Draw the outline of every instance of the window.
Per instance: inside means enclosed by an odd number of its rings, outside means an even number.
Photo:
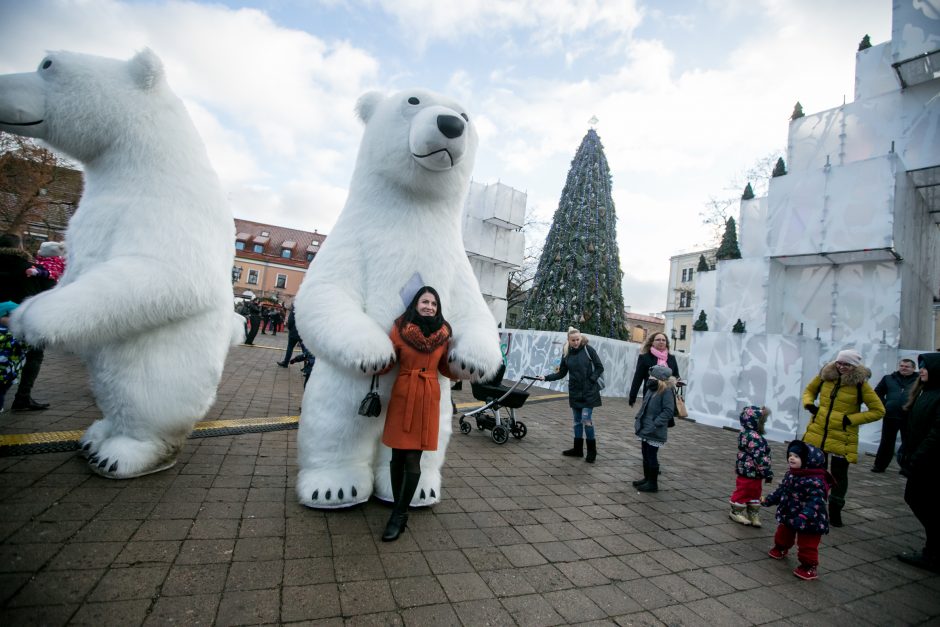
[[[679,307],[682,308],[687,308],[692,306],[692,300],[693,292],[688,291],[680,292]]]
[[[263,253],[264,251],[264,246],[261,244],[254,244],[253,248],[253,252],[258,253]]]
[[[685,340],[686,338],[687,329],[686,325],[680,325],[679,339],[681,340]]]
[[[244,269],[240,266],[233,266],[232,271],[232,279],[233,283],[237,283],[241,277]]]
[[[682,270],[681,282],[688,282],[692,281],[694,269],[692,268],[687,268]]]
[[[258,285],[258,270],[249,270],[249,273],[247,283],[253,285]]]
[[[278,289],[286,289],[287,275],[283,274],[277,274],[275,287]]]
[[[308,262],[312,262],[316,255],[316,253],[312,252],[308,252],[306,256],[306,258]]]
[[[281,257],[284,258],[290,258],[292,253],[293,252],[289,249],[284,248],[286,249],[282,249],[281,253]]]
[[[236,250],[244,250],[245,248],[245,242],[243,241],[237,241],[236,240],[235,245]]]
[[[262,231],[261,233],[261,237],[269,237],[270,235],[271,234],[267,231]]]

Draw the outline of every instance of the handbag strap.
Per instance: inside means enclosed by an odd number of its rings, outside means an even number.
[[[370,392],[377,391],[378,387],[378,374],[374,375],[373,375],[370,387]]]

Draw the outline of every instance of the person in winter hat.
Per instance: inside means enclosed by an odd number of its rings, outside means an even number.
[[[657,492],[659,471],[658,454],[659,448],[666,444],[668,432],[668,427],[674,424],[674,417],[676,409],[675,397],[676,379],[668,366],[657,365],[650,368],[650,382],[635,420],[635,432],[637,439],[641,441],[641,449],[643,460],[644,479],[632,482],[639,492]]]
[[[50,287],[58,283],[59,279],[64,273],[66,265],[65,254],[65,246],[63,242],[48,241],[42,243],[35,257],[35,266],[27,270],[27,276],[34,276],[46,279],[51,283]]]
[[[738,451],[736,463],[736,488],[729,499],[731,508],[729,516],[732,520],[741,524],[761,527],[760,515],[760,501],[763,482],[772,483],[773,473],[771,466],[771,449],[763,436],[765,422],[771,412],[767,407],[748,406],[741,412],[739,419],[742,429],[738,438]]]
[[[846,349],[839,352],[835,360],[825,365],[803,391],[802,402],[811,416],[802,440],[820,449],[826,454],[826,461],[836,481],[832,494],[829,513],[832,526],[842,527],[841,515],[848,487],[848,465],[858,461],[857,451],[860,425],[879,420],[885,415],[885,407],[868,381],[872,372],[862,364],[862,356],[856,350]],[[862,411],[863,403],[867,409]]]
[[[874,389],[885,406],[885,416],[882,422],[880,442],[871,471],[878,473],[884,472],[895,455],[895,447],[897,436],[906,417],[906,412],[903,408],[909,399],[911,390],[917,381],[918,377],[916,362],[909,358],[900,358],[896,372],[884,375]]]
[[[904,498],[919,522],[925,527],[926,542],[922,550],[903,553],[898,556],[901,561],[940,574],[940,508],[937,497],[937,487],[940,482],[940,353],[934,352],[918,355],[918,380],[911,392],[911,399],[905,407],[908,412],[901,454],[899,461],[907,481]]]
[[[825,468],[825,456],[819,448],[795,439],[788,445],[787,454],[788,470],[777,489],[761,501],[764,506],[777,505],[776,518],[778,526],[774,536],[774,547],[767,553],[771,558],[782,560],[794,544],[798,546],[798,555],[799,564],[792,574],[804,580],[816,579],[819,560],[818,548],[822,537],[829,532],[829,519],[827,511],[827,500],[834,481],[832,476]]]
[[[594,463],[597,454],[593,415],[593,409],[602,405],[598,380],[604,372],[604,367],[596,351],[588,343],[588,338],[582,335],[578,329],[570,326],[567,333],[567,341],[563,348],[561,360],[558,369],[555,373],[538,377],[539,380],[554,381],[568,376],[569,405],[572,409],[574,440],[573,448],[561,452],[564,456],[581,457],[583,453],[583,443],[586,438],[587,446],[586,462]]]

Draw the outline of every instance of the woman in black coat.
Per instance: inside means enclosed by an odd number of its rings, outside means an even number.
[[[909,411],[899,462],[907,481],[904,497],[915,516],[925,528],[926,540],[923,550],[919,552],[902,553],[897,557],[902,561],[940,574],[940,505],[936,497],[937,486],[940,481],[940,353],[928,353],[918,356],[919,378],[911,392],[911,399],[904,409]]]
[[[572,449],[563,451],[562,455],[581,457],[583,453],[583,442],[587,439],[587,454],[584,461],[594,463],[596,456],[596,442],[592,416],[593,409],[602,405],[598,380],[603,373],[604,367],[595,350],[588,345],[588,339],[572,326],[568,328],[568,340],[564,347],[558,371],[553,374],[537,377],[542,381],[556,381],[568,376],[569,405],[572,409],[574,425],[574,445]]]
[[[641,385],[643,386],[642,394],[644,395],[650,386],[650,368],[658,364],[671,368],[672,374],[678,381],[680,377],[676,359],[669,351],[669,344],[668,339],[664,333],[654,333],[648,337],[642,347],[638,356],[634,376],[629,395],[629,404],[632,408],[636,402]],[[676,384],[681,387],[682,383]]]

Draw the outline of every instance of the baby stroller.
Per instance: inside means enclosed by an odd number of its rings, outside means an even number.
[[[514,410],[522,407],[529,395],[527,391],[536,381],[535,377],[524,376],[511,387],[500,385],[505,372],[505,364],[503,364],[492,378],[484,382],[471,383],[473,397],[487,404],[459,417],[459,429],[465,436],[473,430],[468,418],[474,418],[478,430],[491,430],[492,440],[498,444],[505,444],[511,435],[520,441],[527,433],[527,428],[523,422],[515,420]],[[508,420],[504,420],[501,411],[504,408],[508,410]],[[530,381],[523,389],[517,389],[524,379]]]

